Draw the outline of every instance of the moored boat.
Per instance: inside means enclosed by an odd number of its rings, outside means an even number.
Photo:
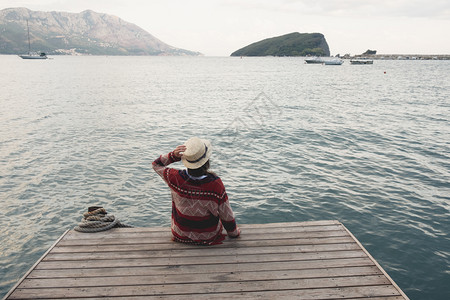
[[[358,65],[373,64],[373,60],[371,59],[367,59],[361,58],[363,59],[354,59],[350,60],[350,63],[354,65]]]
[[[324,63],[326,65],[341,65],[345,62],[341,59],[335,58],[336,59],[325,60]]]
[[[323,64],[324,62],[324,60],[322,58],[318,57],[315,57],[311,58],[306,58],[305,61],[306,63],[311,64]]]
[[[28,54],[18,55],[23,59],[46,59],[48,58],[45,53],[41,52],[42,53],[30,52]]]
[[[32,52],[31,53],[31,49],[30,38],[28,21],[27,19],[28,42],[28,52],[27,54],[19,55],[22,59],[46,59],[48,58],[45,53],[41,52],[42,53]]]

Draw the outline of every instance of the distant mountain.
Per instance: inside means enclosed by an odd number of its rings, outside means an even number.
[[[16,54],[28,52],[27,26],[25,22],[29,22],[31,49],[35,51],[41,51],[50,54],[81,54],[104,55],[201,55],[200,53],[177,48],[166,44],[139,27],[114,16],[87,10],[79,13],[30,11],[25,8],[9,8],[0,10],[0,54]]]
[[[231,56],[305,56],[309,55],[320,56],[329,56],[330,54],[329,47],[323,34],[319,33],[302,33],[294,32],[286,35],[265,39],[251,44],[232,53]]]

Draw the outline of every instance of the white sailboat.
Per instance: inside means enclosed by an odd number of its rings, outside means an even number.
[[[28,52],[28,54],[18,55],[23,59],[46,59],[48,58],[45,53],[41,52],[42,53],[32,52],[31,51],[30,38],[28,21],[27,19],[28,42],[29,47]]]

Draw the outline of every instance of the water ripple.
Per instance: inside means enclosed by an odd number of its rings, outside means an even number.
[[[0,294],[4,294],[64,230],[74,226],[89,205],[103,205],[123,222],[139,226],[168,226],[170,222],[170,192],[150,166],[153,160],[194,134],[213,140],[212,168],[222,177],[238,220],[242,223],[257,223],[335,219],[342,221],[357,237],[412,299],[444,299],[449,293],[450,221],[450,66],[449,62],[421,61],[379,61],[365,69],[345,64],[339,68],[304,65],[302,58],[221,58],[61,57],[48,63],[30,65],[4,55],[1,59],[3,82],[13,77],[16,83],[2,87],[0,119],[0,188],[2,204],[0,233],[0,277]]]

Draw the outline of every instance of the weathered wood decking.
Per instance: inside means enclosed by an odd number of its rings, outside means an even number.
[[[227,240],[221,245],[207,247],[186,245],[172,242],[170,228],[120,228],[93,234],[85,234],[70,230],[63,235],[8,294],[5,299],[116,299],[120,297],[127,299],[178,299],[182,298],[199,299],[339,299],[361,298],[393,300],[408,298],[346,228],[339,221],[316,221],[318,222],[280,223],[257,225],[241,225],[242,237],[236,240]]]

